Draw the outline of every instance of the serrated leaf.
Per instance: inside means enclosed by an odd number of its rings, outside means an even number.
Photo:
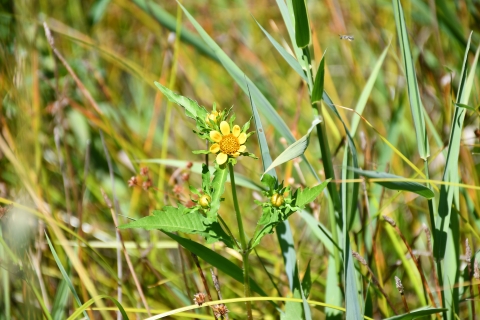
[[[411,311],[411,312],[406,314],[398,315],[388,318],[384,319],[387,320],[409,320],[418,319],[426,316],[431,315],[445,311],[449,310],[448,309],[442,308],[433,308],[429,306],[426,307]]]
[[[154,210],[154,215],[145,217],[123,225],[119,226],[118,229],[139,228],[147,230],[155,230],[155,229],[172,232],[180,231],[180,232],[197,234],[205,232],[206,228],[203,222],[204,218],[199,212],[189,213],[187,208],[181,205],[178,208],[170,206],[166,206],[160,210]]]
[[[311,103],[313,104],[322,100],[324,88],[324,75],[325,71],[324,68],[325,52],[321,60],[317,71],[313,88],[311,96]]]
[[[306,187],[308,188],[302,189],[304,190],[297,189],[297,198],[296,196],[295,206],[301,208],[308,204],[317,198],[322,192],[330,181],[332,179],[327,179],[322,183],[316,186],[311,188]]]
[[[180,95],[172,91],[159,83],[155,81],[154,83],[161,92],[171,101],[183,107],[185,110],[187,116],[193,119],[195,119],[198,117],[204,120],[208,112],[204,108],[200,106],[197,102],[189,98]]]
[[[315,126],[321,122],[321,120],[317,118],[313,122],[306,135],[305,135],[285,149],[270,165],[264,172],[264,174],[279,165],[286,162],[303,155],[308,146],[311,131],[315,128]]]
[[[225,184],[227,180],[228,173],[228,169],[225,165],[225,167],[217,167],[214,173],[214,177],[211,185],[214,190],[212,196],[210,205],[210,209],[207,213],[207,218],[211,221],[217,221],[217,217],[218,211],[220,207],[221,198],[225,190]]]
[[[311,41],[311,34],[309,21],[307,11],[305,0],[292,0],[293,10],[295,18],[295,37],[296,43],[299,48],[303,48],[308,46]]]
[[[360,175],[370,178],[377,179],[387,179],[390,181],[373,181],[379,184],[386,188],[394,190],[398,190],[409,191],[417,194],[427,199],[430,199],[434,197],[433,191],[429,188],[419,183],[405,180],[406,178],[388,173],[372,171],[363,170],[351,168],[350,170],[354,171]]]

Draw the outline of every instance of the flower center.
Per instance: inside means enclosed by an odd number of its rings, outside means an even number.
[[[219,143],[221,151],[226,154],[232,154],[238,151],[240,147],[238,140],[233,134],[228,134],[230,135],[223,136],[221,141]]]

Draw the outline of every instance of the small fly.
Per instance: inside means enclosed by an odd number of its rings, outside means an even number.
[[[353,41],[354,40],[354,36],[350,35],[339,35],[340,39],[343,40]]]

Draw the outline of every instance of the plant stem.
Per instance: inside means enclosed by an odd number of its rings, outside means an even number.
[[[236,217],[240,235],[241,247],[241,251],[243,259],[244,290],[244,294],[246,298],[250,296],[249,269],[249,265],[248,258],[250,250],[248,249],[243,224],[242,218],[239,207],[237,198],[235,180],[233,168],[233,164],[229,163],[229,170],[232,193],[233,198]],[[247,317],[249,320],[253,320],[252,314],[251,303],[250,301],[246,301]]]

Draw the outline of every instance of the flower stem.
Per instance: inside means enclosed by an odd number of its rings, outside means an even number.
[[[243,265],[244,287],[244,294],[246,298],[250,296],[249,269],[249,263],[248,259],[250,250],[247,246],[247,243],[244,230],[242,218],[239,207],[237,198],[235,180],[233,168],[233,164],[229,163],[229,170],[231,186],[232,190],[232,194],[237,222],[240,235],[241,248],[241,252],[243,259]],[[253,320],[252,314],[251,303],[250,301],[246,301],[247,317],[249,320]]]

